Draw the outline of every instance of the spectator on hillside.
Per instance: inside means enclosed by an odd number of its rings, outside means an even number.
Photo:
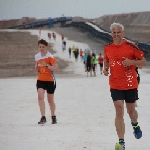
[[[83,61],[85,72],[87,71],[87,53],[84,53],[83,56]]]
[[[75,45],[72,46],[72,51],[75,58],[75,53],[76,49]]]
[[[100,52],[98,59],[98,62],[100,66],[100,72],[102,75],[103,67],[103,63],[104,59],[101,54]]]
[[[63,41],[64,38],[64,34],[61,35]]]
[[[92,66],[93,76],[97,77],[96,76],[96,72],[95,67],[96,69],[97,59],[95,53],[92,53],[91,64]]]
[[[38,36],[39,40],[41,36],[41,26],[39,29],[39,38]]]
[[[79,54],[80,52],[80,58],[82,63],[83,57],[83,50],[81,48],[80,50]]]
[[[57,34],[53,33],[53,39],[56,40],[56,35]]]
[[[79,54],[79,51],[78,46],[74,52],[76,62],[77,62]]]
[[[65,51],[65,47],[63,43],[62,45],[62,51],[64,52]]]
[[[69,54],[69,58],[71,58],[71,48],[70,46],[68,50]]]
[[[92,68],[91,60],[92,58],[91,53],[88,53],[86,64],[87,68],[87,78],[88,76],[89,71],[90,73],[91,78],[92,76],[92,71],[91,66]]]
[[[63,38],[62,43],[64,46],[64,50],[66,50],[66,42]]]
[[[51,39],[51,33],[48,33],[48,38]]]
[[[85,49],[84,52],[84,54],[88,54],[88,49]]]
[[[92,54],[93,52],[96,56],[96,51],[95,47],[92,51]]]

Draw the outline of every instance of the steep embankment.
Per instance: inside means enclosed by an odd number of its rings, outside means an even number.
[[[135,40],[145,42],[150,42],[150,11],[146,11],[148,12],[139,12],[119,14],[115,14],[102,16],[98,18],[92,19],[88,19],[80,17],[73,17],[72,21],[81,21],[85,22],[88,21],[92,21],[98,25],[109,31],[109,29],[110,25],[114,22],[118,22],[123,24],[125,27],[125,36],[133,40]],[[4,21],[0,21],[0,29],[2,29],[10,27],[16,25],[26,24],[29,23],[39,20],[40,19],[25,17],[20,18],[22,19],[8,20]],[[59,23],[58,25],[54,25],[56,26],[60,26]]]
[[[99,54],[99,52],[103,53],[103,48],[105,44],[104,42],[98,41],[96,40],[87,33],[85,32],[81,32],[81,30],[73,27],[66,28],[54,27],[56,28],[51,28],[51,32],[52,31],[59,33],[61,36],[62,34],[66,37],[70,40],[71,40],[82,43],[87,43],[91,49],[96,49]]]
[[[110,25],[114,22],[118,22],[123,24],[125,27],[125,36],[134,40],[146,42],[150,42],[150,11],[146,12],[140,12],[124,14],[121,14],[107,15],[94,19],[94,22],[98,25],[109,31],[109,29]]]
[[[112,22],[117,22],[121,23],[126,26],[150,26],[150,11],[146,12],[139,12],[123,14],[122,14],[106,15],[95,19],[95,23],[101,26],[102,27],[106,28],[110,26],[110,24],[114,23]]]
[[[27,76],[34,75],[35,75],[34,68],[34,63],[35,65],[34,58],[34,54],[37,53],[37,40],[38,40],[37,36],[30,35],[30,33],[25,32],[0,32],[0,69],[0,77],[11,77],[22,76],[29,75]]]
[[[37,21],[37,19],[35,18],[23,17],[20,19],[16,19],[8,20],[4,20],[0,21],[0,29],[7,29],[13,26],[26,24],[31,23]]]
[[[6,29],[12,26],[15,26],[19,20],[20,19],[14,19],[12,20],[4,20],[0,21],[0,29]]]
[[[38,37],[27,32],[2,32],[0,31],[0,74],[0,78],[11,77],[18,77],[29,76],[33,76],[37,75],[37,74],[34,69],[35,63],[34,59],[34,55],[38,52],[37,44],[38,40]],[[64,61],[59,58],[56,58],[60,69],[59,73],[62,73],[64,68],[65,68],[68,66],[68,62]],[[52,52],[50,53],[54,53],[54,51],[52,49],[52,45],[49,45],[48,49]]]

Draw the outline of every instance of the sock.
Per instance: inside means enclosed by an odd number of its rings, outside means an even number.
[[[132,126],[137,126],[138,125],[138,121],[137,123],[133,123],[132,121]]]
[[[119,139],[119,143],[122,142],[124,142],[124,139]]]

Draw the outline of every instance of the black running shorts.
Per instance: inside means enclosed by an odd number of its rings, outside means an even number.
[[[43,81],[37,80],[37,85],[36,83],[37,90],[40,88],[42,88],[47,91],[48,94],[53,94],[55,90],[56,86],[56,82],[54,85],[54,82],[50,81]]]
[[[134,103],[137,99],[138,101],[138,90],[136,89],[123,90],[111,89],[110,90],[112,99],[114,100],[112,101],[121,100],[125,100],[126,103]]]
[[[104,65],[99,63],[100,67],[104,67],[102,66]]]
[[[96,64],[93,64],[92,68],[93,70],[94,72],[95,70]]]
[[[91,64],[87,64],[87,72],[90,72],[91,70]]]

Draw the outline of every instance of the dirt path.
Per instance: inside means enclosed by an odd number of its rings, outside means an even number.
[[[26,33],[19,32],[15,33],[15,32],[10,33],[6,32],[0,32],[0,45],[1,43],[0,52],[0,78],[11,77],[35,76],[36,74],[34,71],[34,54],[38,52],[37,47],[37,43],[38,39],[37,36],[31,36],[29,33],[25,32]],[[99,52],[103,54],[103,47],[106,44],[100,41],[97,41],[92,37],[86,33],[81,32],[80,30],[72,27],[68,28],[62,28],[56,27],[50,29],[51,31],[56,32],[60,34],[64,34],[68,39],[78,42],[83,43],[87,43],[91,49],[95,48],[97,50],[98,54]],[[61,58],[56,58],[60,69],[59,74],[60,74],[64,73],[64,69],[69,65],[69,62],[59,59]],[[150,62],[148,62],[146,67],[144,68],[149,68],[150,64]],[[51,46],[48,48],[52,50]]]
[[[106,44],[101,41],[97,41],[89,35],[86,33],[84,33],[78,29],[74,28],[75,27],[64,28],[54,27],[56,28],[52,28],[49,30],[56,32],[60,34],[64,34],[64,36],[68,38],[70,40],[76,41],[77,42],[84,43],[88,44],[91,49],[96,49],[99,54],[99,52],[103,53],[103,46]]]

